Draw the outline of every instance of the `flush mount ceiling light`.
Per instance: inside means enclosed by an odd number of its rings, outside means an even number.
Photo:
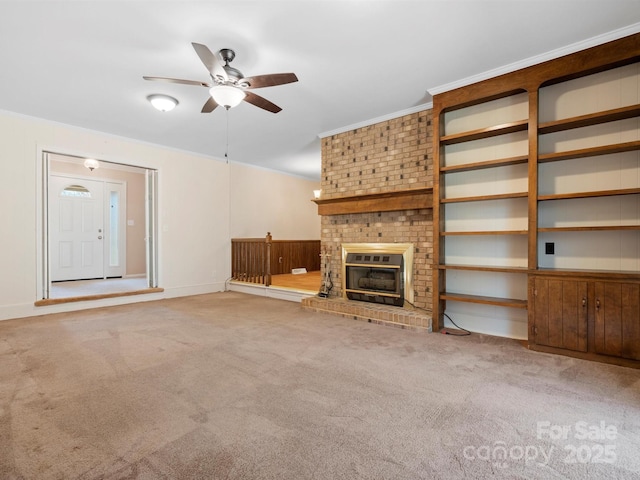
[[[95,170],[93,169],[98,169],[100,165],[98,161],[94,159],[86,159],[83,164],[87,168],[91,171]]]
[[[154,94],[147,97],[147,98],[153,106],[155,108],[160,111],[165,112],[173,110],[177,105],[179,103],[177,99],[167,95],[158,94]]]
[[[232,108],[240,104],[247,94],[239,88],[228,85],[216,85],[211,88],[209,92],[214,101],[227,109]]]

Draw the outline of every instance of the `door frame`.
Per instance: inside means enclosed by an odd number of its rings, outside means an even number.
[[[88,153],[74,151],[64,148],[47,147],[38,145],[35,162],[36,180],[36,294],[36,300],[49,299],[51,282],[50,277],[49,239],[48,235],[49,229],[48,206],[50,168],[49,154],[56,154],[80,159],[95,158],[104,163],[126,166],[140,169],[145,172],[146,185],[145,200],[146,249],[147,283],[147,288],[157,288],[159,283],[158,268],[158,231],[157,227],[158,183],[158,173],[156,169],[124,162],[119,160],[111,160]]]

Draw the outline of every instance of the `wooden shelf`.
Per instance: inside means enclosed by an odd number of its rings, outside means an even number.
[[[628,189],[610,190],[601,191],[581,192],[560,194],[538,195],[538,201],[544,201],[568,199],[590,198],[597,197],[627,195],[640,194],[640,188],[632,188]]]
[[[326,199],[316,199],[312,200],[318,205],[318,215],[335,215],[359,213],[366,213],[388,211],[396,211],[432,208],[433,188],[417,188],[411,189],[378,193]]]
[[[635,117],[640,115],[640,104],[629,106],[570,118],[547,122],[539,124],[538,129],[538,134],[546,134],[605,123],[609,122],[622,120]]]
[[[513,193],[499,194],[489,195],[485,195],[468,197],[448,198],[444,198],[440,200],[440,203],[451,203],[474,202],[479,201],[500,200],[505,199],[524,198],[528,197],[528,192],[515,192]]]
[[[516,308],[527,309],[527,300],[492,297],[479,296],[455,293],[444,292],[439,295],[442,300],[457,301],[461,302],[481,304]]]
[[[525,230],[514,230],[510,231],[500,230],[495,231],[456,231],[440,232],[440,236],[467,236],[490,235],[527,235],[529,231]]]
[[[453,173],[476,170],[520,164],[526,164],[528,161],[528,156],[523,155],[512,157],[471,163],[458,165],[444,166],[440,167],[440,173]]]
[[[636,280],[640,279],[640,272],[612,270],[597,270],[575,269],[538,268],[529,272],[532,275],[556,276],[563,277],[588,277],[614,279],[628,280],[631,279]]]
[[[528,119],[503,124],[465,132],[441,136],[440,141],[442,145],[449,145],[487,138],[522,131],[526,131],[528,127]]]
[[[633,141],[624,143],[593,147],[582,149],[544,154],[538,156],[538,163],[544,163],[578,158],[582,158],[603,155],[631,151],[640,150],[640,141]]]
[[[438,269],[443,270],[455,270],[478,271],[491,272],[514,273],[528,273],[528,268],[524,267],[493,266],[471,265],[446,264],[438,265]]]
[[[564,227],[546,227],[538,228],[538,232],[567,232],[576,231],[574,232],[583,231],[609,231],[632,230],[640,230],[640,225],[621,225],[617,226],[586,226]]]

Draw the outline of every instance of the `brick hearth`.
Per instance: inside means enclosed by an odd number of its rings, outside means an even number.
[[[335,314],[351,319],[415,330],[431,332],[432,315],[409,307],[395,307],[386,305],[347,300],[342,298],[323,298],[315,296],[302,299],[302,307],[307,310],[318,312]]]

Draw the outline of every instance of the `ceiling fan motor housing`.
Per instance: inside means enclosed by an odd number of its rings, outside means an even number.
[[[223,67],[229,78],[234,84],[238,84],[239,81],[244,78],[244,75],[237,69],[228,65],[235,59],[235,54],[234,50],[228,48],[224,48],[219,51],[220,56],[225,63]],[[248,85],[240,84],[239,86],[247,87]]]

